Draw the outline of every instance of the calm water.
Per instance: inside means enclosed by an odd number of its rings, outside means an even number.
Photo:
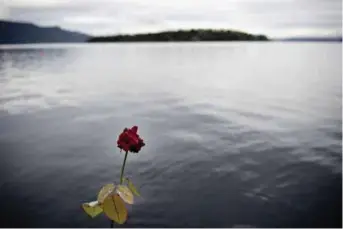
[[[96,200],[97,193],[104,184],[118,180],[123,156],[116,147],[116,138],[123,128],[137,125],[147,144],[139,154],[129,155],[126,171],[140,189],[142,196],[133,207],[129,207],[129,218],[125,227],[293,227],[341,227],[342,223],[342,135],[341,44],[309,43],[195,43],[159,44],[58,45],[2,47],[0,51],[0,179],[1,227],[109,227],[109,222],[103,215],[91,220],[81,209],[81,203]]]

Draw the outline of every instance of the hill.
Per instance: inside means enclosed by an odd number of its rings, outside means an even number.
[[[242,32],[227,30],[222,30],[200,29],[196,30],[194,29],[192,30],[188,30],[170,31],[154,33],[139,34],[127,35],[120,35],[101,37],[93,37],[88,40],[88,42],[154,42],[177,41],[266,41],[269,39],[263,35],[254,35]]]
[[[72,32],[64,30],[58,27],[40,27],[33,24],[21,22],[16,22],[0,20],[0,44],[17,44],[40,43],[64,43],[85,42],[89,37],[88,35],[76,32]]]

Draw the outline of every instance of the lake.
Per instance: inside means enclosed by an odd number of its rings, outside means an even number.
[[[119,133],[126,127],[137,126],[147,145],[137,154],[129,154],[125,172],[138,187],[142,196],[129,210],[129,217],[125,227],[342,227],[342,68],[341,43],[224,42],[210,43],[154,43],[0,46],[0,179],[1,227],[110,227],[110,222],[103,214],[92,220],[81,208],[82,203],[95,200],[101,187],[110,182],[118,182],[124,153],[119,151],[116,143]]]

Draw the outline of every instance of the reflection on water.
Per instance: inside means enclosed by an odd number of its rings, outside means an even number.
[[[61,46],[21,46],[0,48],[0,172],[0,188],[1,214],[4,218],[0,225],[4,227],[108,227],[109,223],[104,216],[91,220],[80,208],[82,202],[94,199],[101,186],[118,178],[123,156],[116,148],[116,136],[125,126],[138,125],[147,145],[138,155],[129,155],[127,172],[139,186],[143,197],[130,210],[127,227],[254,227],[341,227],[342,158],[341,79],[341,44],[223,43],[181,44],[137,44]]]

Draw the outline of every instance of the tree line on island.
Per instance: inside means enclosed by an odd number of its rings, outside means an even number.
[[[191,30],[187,30],[171,31],[152,33],[125,35],[106,36],[96,37],[91,37],[87,42],[141,42],[139,41],[148,42],[155,42],[178,41],[268,41],[268,38],[264,35],[255,35],[242,32],[235,31],[229,30],[222,30],[200,29],[193,29]]]

